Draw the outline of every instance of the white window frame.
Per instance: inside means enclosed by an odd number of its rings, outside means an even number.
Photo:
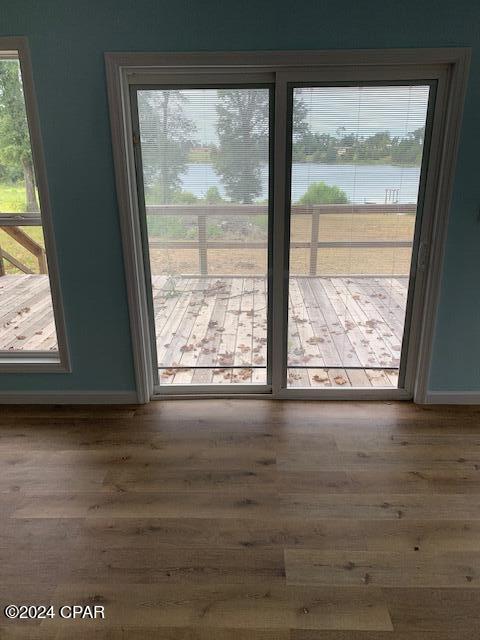
[[[55,324],[58,350],[54,351],[14,351],[10,352],[0,351],[0,373],[31,372],[65,373],[71,371],[69,347],[67,339],[65,317],[61,291],[57,256],[42,141],[33,78],[31,61],[27,38],[22,36],[0,37],[0,58],[18,59],[21,72],[26,113],[29,132],[32,157],[37,185],[40,208],[40,215],[0,215],[0,226],[41,226],[43,231]]]
[[[275,74],[274,253],[273,296],[276,304],[273,315],[272,386],[270,394],[249,393],[247,385],[239,390],[243,397],[270,397],[278,399],[410,399],[422,403],[426,401],[447,225],[470,54],[466,48],[331,51],[200,53],[106,53],[105,57],[117,191],[121,224],[138,401],[146,402],[155,397],[144,263],[136,185],[130,94],[130,84],[160,84],[168,74],[200,77],[204,74],[233,78],[258,73]],[[425,196],[420,245],[428,248],[428,252],[422,251],[421,283],[415,289],[405,388],[337,389],[286,389],[283,369],[285,361],[284,334],[286,327],[283,301],[285,288],[284,251],[286,198],[285,188],[286,180],[287,83],[303,80],[330,82],[426,80],[438,82]],[[228,387],[217,389],[192,387],[175,390],[170,386],[160,397],[186,397],[239,396]]]

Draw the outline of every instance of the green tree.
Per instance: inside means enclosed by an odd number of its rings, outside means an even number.
[[[221,178],[228,196],[234,202],[251,203],[262,194],[262,164],[268,165],[269,148],[268,150],[270,115],[269,92],[265,89],[218,90],[217,123],[218,147],[212,151],[211,156],[215,170]],[[302,97],[301,89],[296,89],[294,97],[293,122],[292,136],[295,142],[308,134],[309,128],[307,121],[308,112]]]
[[[348,199],[347,194],[341,189],[334,185],[328,185],[322,181],[311,183],[308,189],[298,201],[298,204],[305,205],[328,204],[348,204]]]
[[[199,199],[195,194],[187,191],[177,191],[171,194],[170,204],[184,204],[189,205],[198,203]]]
[[[225,202],[216,186],[210,186],[207,191],[204,198],[205,203],[214,205],[215,204],[220,204]]]
[[[295,88],[293,95],[292,124],[292,140],[294,144],[301,141],[311,133],[310,125],[308,121],[309,111],[307,106],[303,98],[304,90],[300,88]]]
[[[226,89],[218,91],[217,116],[217,132],[219,143],[218,148],[211,154],[215,170],[221,178],[228,196],[233,202],[252,203],[262,192],[262,184],[261,165],[268,162],[269,102],[269,92],[265,89]]]
[[[393,164],[408,165],[421,165],[425,132],[425,127],[421,127],[409,133],[405,137],[395,141],[396,143],[392,149],[392,160]]]
[[[392,145],[392,139],[388,131],[375,133],[364,140],[362,145],[363,155],[362,159],[368,161],[378,161],[387,159],[390,157]]]
[[[304,161],[334,163],[337,159],[337,154],[338,140],[333,136],[326,134],[314,133],[310,131],[306,131],[304,135],[298,138],[293,144],[293,162],[306,162]]]
[[[367,137],[346,134],[344,128],[339,127],[335,136],[325,133],[319,133],[308,130],[293,143],[293,161],[299,162],[339,163],[344,164],[354,163],[365,164],[379,164],[420,165],[422,157],[424,134],[424,127],[408,133],[404,138],[394,137],[387,131],[381,131]]]
[[[184,106],[187,99],[181,91],[176,90],[139,91],[139,114],[142,150],[142,158],[145,183],[155,195],[155,201],[164,204],[171,203],[181,186],[181,175],[185,172],[189,153],[194,143],[193,137],[196,127],[189,118],[185,115]]]
[[[24,176],[26,195],[26,211],[34,212],[39,210],[37,199],[35,177],[31,151],[30,140],[25,108],[19,63],[14,60],[2,60],[0,64],[0,162],[8,168],[13,174],[21,168]]]

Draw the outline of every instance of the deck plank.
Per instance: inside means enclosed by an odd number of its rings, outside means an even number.
[[[347,319],[352,325],[354,324],[349,318],[349,313],[345,306],[332,287],[330,278],[320,278],[311,280],[310,284],[315,293],[316,298],[319,306],[322,310],[328,324],[328,329],[338,353],[338,361],[325,363],[330,366],[344,366],[347,362],[347,353],[353,357],[348,358],[348,365],[353,366],[362,366],[362,362],[349,337],[347,331]]]
[[[240,321],[241,312],[240,314],[244,283],[244,278],[231,278],[230,294],[227,303],[225,329],[220,342],[219,355],[221,361],[233,364],[233,358],[237,345],[238,324]],[[230,384],[234,370],[227,368],[220,368],[212,372],[215,382],[219,384]]]
[[[310,291],[314,301],[310,306],[309,311],[310,321],[315,333],[315,336],[322,340],[317,344],[322,355],[322,361],[323,367],[341,365],[342,362],[330,331],[330,328],[323,312],[322,305],[318,299],[316,289],[308,279],[304,279],[301,283],[302,290],[306,292]]]
[[[167,351],[173,338],[178,330],[182,318],[189,304],[192,293],[188,289],[190,280],[184,279],[176,290],[179,295],[171,296],[174,301],[169,309],[169,314],[161,328],[159,330],[160,319],[158,325],[156,320],[157,350],[157,358],[159,367],[169,366],[170,364],[167,359]]]
[[[346,364],[353,351],[362,366],[378,366],[379,362],[375,352],[373,342],[366,333],[365,328],[362,324],[367,319],[357,308],[342,279],[333,278],[322,283],[338,314],[345,335],[349,337],[349,341],[351,346],[348,352],[343,355],[342,361]]]
[[[201,292],[202,284],[200,280],[188,280],[185,292],[185,297],[182,301],[183,295],[174,311],[174,315],[172,320],[171,335],[163,360],[168,367],[178,362],[181,358],[182,353],[182,348],[188,341],[196,316],[200,308],[201,300]]]
[[[196,336],[196,340],[200,339],[200,349],[198,359],[196,365],[209,366],[215,367],[217,365],[219,348],[225,323],[229,297],[231,289],[231,282],[225,279],[225,287],[214,295],[210,296],[213,299],[207,303],[207,310],[212,312],[207,314],[208,319],[205,325],[203,334],[201,338],[199,332]],[[212,369],[203,369],[198,369],[193,372],[192,381],[193,384],[208,384],[214,382]]]
[[[316,340],[321,338],[315,332],[311,317],[315,310],[316,302],[308,286],[298,280],[292,280],[290,283],[290,292],[292,303],[292,311],[294,312],[290,317],[290,321],[295,321],[300,343],[300,349],[292,352],[289,356],[289,361],[293,366],[298,365],[310,365],[318,367],[323,367],[325,362],[320,349],[320,345]]]
[[[364,292],[372,306],[377,309],[386,324],[399,339],[403,333],[404,319],[403,314],[399,316],[396,305],[391,305],[384,302],[388,297],[384,298],[380,297],[386,294],[377,288],[376,288],[374,283],[372,284],[369,279],[366,278],[361,280],[358,278],[359,286]]]
[[[298,287],[289,286],[289,305],[288,338],[289,349],[288,350],[288,361],[289,367],[287,376],[288,386],[295,387],[310,387],[309,377],[306,369],[299,368],[295,368],[297,358],[296,354],[304,353],[304,349],[301,336],[302,328],[307,319],[301,305],[301,299],[296,293]]]
[[[290,387],[368,387],[396,386],[398,377],[395,367],[399,361],[408,278],[390,277],[317,277],[291,277],[289,299],[290,305],[288,334],[290,365],[288,374]],[[221,383],[227,385],[240,382],[265,383],[265,369],[251,369],[251,364],[266,365],[267,351],[267,280],[260,276],[223,278],[196,277],[176,278],[173,290],[171,279],[165,276],[152,276],[152,289],[159,364],[162,368],[161,384]],[[14,275],[0,277],[0,349],[52,350],[57,348],[55,328],[47,275]],[[211,369],[195,370],[195,364],[212,365]],[[232,364],[243,369],[231,369]],[[191,344],[193,348],[181,348]]]
[[[390,352],[391,366],[396,366],[400,356],[400,351],[399,347],[401,341],[392,328],[385,320],[384,316],[372,302],[370,297],[363,288],[359,286],[359,279],[348,279],[345,284],[353,300],[361,311],[365,316],[364,322],[369,321],[369,325],[370,335],[374,334],[381,338],[380,343],[386,347],[385,351]]]
[[[260,369],[256,368],[252,369],[252,383],[257,384],[265,384],[267,380],[266,366],[267,362],[267,282],[266,278],[254,278],[254,285],[253,304],[255,316],[255,320],[253,324],[252,349],[252,365],[264,367]]]
[[[335,278],[331,282],[337,289],[341,291],[350,313],[360,335],[356,347],[358,353],[361,350],[366,352],[366,357],[362,358],[362,363],[366,366],[395,366],[394,361],[398,360],[399,354],[394,348],[397,345],[391,343],[388,328],[380,317],[373,318],[371,313],[372,307],[361,306],[354,297],[349,289],[349,284],[343,280]],[[368,349],[365,349],[364,344],[368,344]],[[369,309],[368,313],[364,310]],[[398,342],[394,339],[394,343]]]
[[[55,350],[57,346],[54,318],[48,275],[9,275],[0,277],[0,349],[5,351],[46,350]],[[47,348],[40,345],[44,338],[45,329],[48,329],[50,339]]]

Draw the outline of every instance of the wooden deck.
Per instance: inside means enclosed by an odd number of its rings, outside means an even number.
[[[407,286],[407,278],[353,278],[297,277],[292,280],[290,290],[289,357],[288,385],[299,387],[359,387],[396,386],[400,354]],[[154,276],[153,291],[158,360],[161,384],[261,384],[266,382],[267,332],[266,280],[259,277],[200,277],[171,279],[166,276]],[[0,348],[5,351],[26,350],[55,350],[57,346],[48,277],[44,275],[8,275],[0,278]]]
[[[0,351],[53,351],[57,349],[57,342],[48,275],[5,275],[0,278]]]
[[[396,386],[402,338],[408,278],[326,277],[298,277],[292,279],[290,290],[289,357],[288,385],[300,387],[361,387]],[[158,359],[161,384],[266,383],[266,281],[260,277],[176,278],[154,276],[153,287]]]

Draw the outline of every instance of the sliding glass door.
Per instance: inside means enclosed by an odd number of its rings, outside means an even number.
[[[402,355],[406,350],[409,295],[414,283],[412,261],[416,254],[415,240],[419,226],[419,196],[422,192],[425,140],[431,86],[424,82],[406,84],[290,85],[289,188],[290,211],[288,259],[289,267],[288,292],[287,387],[320,388],[369,388],[398,386]]]
[[[153,334],[159,386],[173,388],[184,386],[190,388],[220,386],[266,389],[269,378],[269,322],[268,311],[270,256],[270,222],[271,88],[264,85],[228,86],[138,86],[132,95],[139,136],[137,159],[139,174],[141,209],[144,214],[144,245],[146,252]]]
[[[156,388],[163,393],[274,393],[285,398],[306,389],[310,395],[353,390],[404,389],[420,240],[423,199],[436,83],[430,80],[376,80],[320,82],[313,74],[291,72],[278,77],[273,73],[230,82],[188,76],[170,81],[132,85],[131,90],[133,141]]]

